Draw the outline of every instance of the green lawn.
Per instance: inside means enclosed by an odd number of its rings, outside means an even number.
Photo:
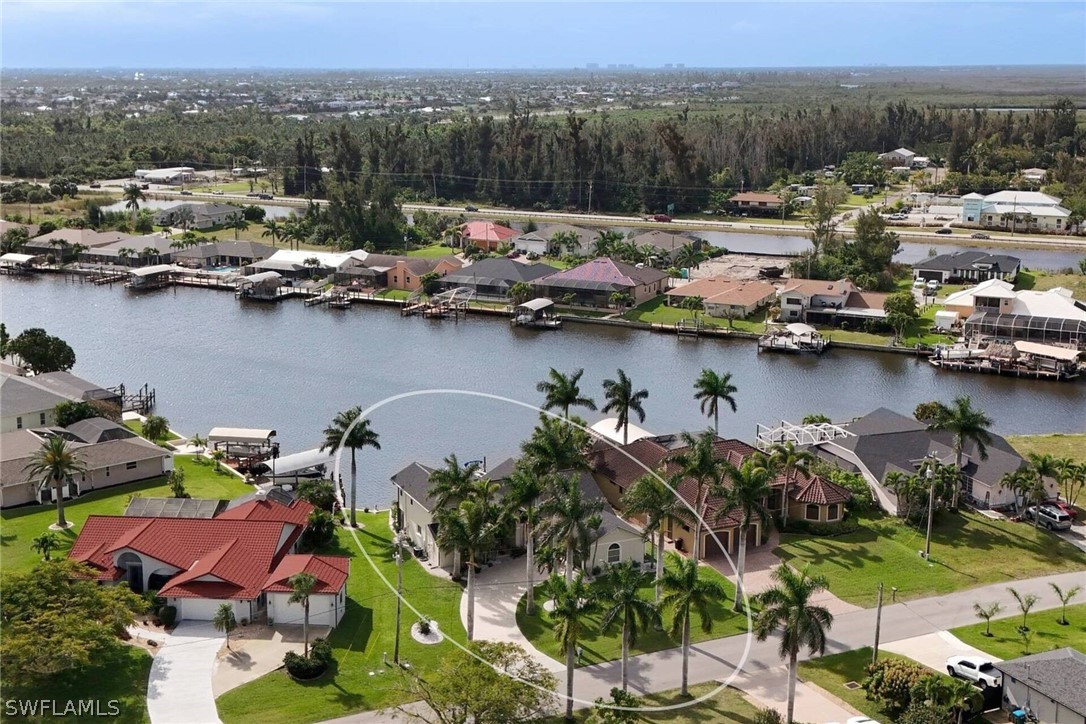
[[[30,570],[40,558],[30,547],[30,542],[56,521],[56,510],[54,505],[23,507],[1,511],[0,516],[0,555],[2,555],[4,572]],[[53,555],[64,555],[89,515],[122,515],[132,495],[147,497],[171,497],[171,492],[163,477],[94,491],[65,503],[66,518],[75,525],[68,530],[58,534],[63,540],[62,549]],[[189,456],[177,455],[174,466],[185,471],[185,484],[187,492],[194,498],[208,498],[231,499],[251,492],[252,488],[232,473],[215,472],[212,463],[198,464]]]
[[[300,685],[278,670],[225,694],[218,700],[219,715],[225,722],[300,723],[339,717],[354,712],[388,707],[414,699],[405,683],[392,668],[381,665],[383,652],[392,657],[396,598],[375,573],[347,529],[340,529],[332,552],[352,556],[346,615],[330,637],[338,664],[335,670],[314,682]],[[404,598],[437,623],[444,633],[464,642],[466,636],[458,615],[462,586],[429,574],[417,562],[409,561],[404,565]],[[391,535],[385,513],[359,514],[358,538],[382,574],[394,584],[397,575],[390,548]],[[408,632],[415,619],[408,607],[404,606],[400,656],[410,662],[416,671],[424,672],[437,667],[452,644],[427,646],[416,643]]]
[[[440,244],[434,244],[426,247],[410,250],[406,255],[410,257],[433,258],[437,258],[447,256],[453,254],[454,250],[447,246]]]
[[[1059,625],[1060,609],[1056,609],[1034,612],[1029,615],[1027,622],[1033,634],[1028,653],[1036,653],[1069,646],[1081,651],[1086,651],[1086,604],[1068,605],[1067,614],[1068,626]],[[966,643],[1001,659],[1012,659],[1027,654],[1023,642],[1016,630],[1021,624],[1021,614],[1017,613],[991,622],[991,637],[984,636],[985,626],[983,622],[955,629],[950,632]],[[1041,597],[1048,603],[1057,602],[1054,592]],[[1004,609],[1003,614],[1011,614],[1011,609]]]
[[[813,683],[845,702],[869,717],[881,722],[891,722],[891,718],[878,703],[867,699],[864,688],[850,689],[844,685],[850,682],[862,683],[866,676],[865,668],[871,662],[872,650],[869,646],[856,650],[809,660],[799,663],[799,678],[804,681]],[[905,658],[894,654],[880,653],[880,659],[901,659]]]
[[[403,300],[407,299],[412,293],[405,290],[387,289],[373,295],[377,298],[381,298]]]
[[[1051,454],[1057,457],[1070,457],[1081,462],[1086,462],[1086,433],[1079,434],[1059,434],[1037,435],[1010,436],[1006,439],[1023,457],[1030,453],[1045,454]]]
[[[143,422],[137,419],[124,420],[124,425],[137,434],[143,437]],[[168,441],[180,440],[185,439],[175,431],[171,429]]]
[[[820,538],[784,533],[776,553],[797,568],[810,563],[812,572],[826,575],[833,594],[851,603],[866,607],[874,606],[878,582],[883,582],[887,589],[896,586],[898,600],[942,594],[986,584],[1012,581],[1051,573],[1086,569],[1086,554],[1047,531],[1019,523],[992,520],[978,514],[964,513],[939,515],[933,532],[931,566],[917,555],[924,546],[925,536],[923,526],[914,527],[897,517],[874,515],[860,517],[858,532],[831,538]]]
[[[731,607],[735,592],[734,585],[713,569],[703,565],[702,570],[704,576],[717,579],[723,586],[728,597],[713,606],[714,627],[712,633],[706,634],[702,632],[697,618],[692,623],[692,643],[744,633],[748,630],[746,615],[733,613]],[[546,598],[538,586],[536,592],[537,612],[535,616],[528,616],[525,611],[525,598],[521,599],[517,612],[518,626],[531,643],[542,652],[560,661],[564,661],[564,653],[555,639],[549,615],[543,610],[542,605]],[[616,628],[604,635],[600,629],[602,614],[596,614],[589,617],[588,634],[582,639],[583,655],[579,665],[587,665],[619,659],[621,655],[620,629]],[[679,646],[681,641],[678,637],[672,638],[663,631],[648,630],[639,635],[636,646],[631,646],[631,655],[647,653]],[[651,601],[654,595],[654,589],[651,585],[642,589],[642,597]],[[670,625],[670,612],[664,610],[664,628]]]
[[[753,724],[759,709],[744,697],[743,693],[729,686],[710,699],[681,709],[656,713],[646,713],[639,716],[635,721],[665,724],[704,724],[708,722],[721,722],[727,724]],[[639,698],[640,703],[647,707],[669,706],[686,702],[705,695],[717,688],[718,684],[714,682],[689,686],[690,697],[682,697],[678,690],[674,690],[652,694]],[[592,709],[581,709],[574,712],[574,722],[586,722],[591,714]],[[543,720],[547,724],[557,724],[567,721],[561,716],[554,716]]]
[[[1021,289],[1044,291],[1057,287],[1063,287],[1071,290],[1077,299],[1086,298],[1086,275],[1080,274],[1056,274],[1033,270],[1024,270],[1019,273],[1016,282],[1016,288]]]
[[[665,324],[674,325],[681,321],[688,323],[693,319],[691,311],[668,305],[666,296],[661,295],[649,300],[623,314],[623,318],[634,321],[652,324]],[[747,319],[733,320],[731,328],[739,331],[761,333],[765,331],[765,310],[760,310]],[[699,312],[698,317],[704,327],[729,328],[728,319],[713,317]]]

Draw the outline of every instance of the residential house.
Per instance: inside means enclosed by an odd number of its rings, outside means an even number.
[[[595,249],[595,243],[599,236],[598,230],[592,230],[568,224],[560,223],[556,224],[545,224],[534,233],[546,240],[548,244],[546,248],[561,255],[571,253],[570,249],[566,248],[556,249],[553,239],[556,234],[572,234],[576,236],[578,241],[577,246],[571,251],[575,254],[591,255]]]
[[[270,624],[301,624],[301,606],[287,603],[290,595],[289,577],[304,570],[317,578],[317,585],[309,600],[310,625],[335,627],[346,610],[345,588],[349,572],[349,559],[337,556],[297,554],[297,545],[314,507],[303,501],[281,502],[277,496],[261,491],[233,502],[214,517],[160,517],[151,515],[89,516],[68,556],[93,568],[103,584],[126,582],[135,592],[154,590],[177,610],[177,620],[211,621],[222,603],[231,605],[236,619],[254,621],[266,614]]]
[[[556,268],[542,263],[528,264],[504,258],[488,258],[473,263],[443,277],[442,286],[446,289],[464,287],[474,290],[477,296],[507,298],[510,289],[517,283],[529,283],[560,270]]]
[[[975,286],[949,295],[943,303],[947,311],[957,312],[965,321],[963,333],[967,336],[994,337],[1007,340],[1020,340],[1070,346],[1086,350],[1086,302],[1076,300],[1070,290],[1059,287],[1045,291],[1015,290],[1012,285],[999,279],[991,279]]]
[[[0,219],[0,235],[2,235],[10,230],[20,228],[26,230],[29,238],[32,238],[38,235],[39,226],[35,224],[27,224],[9,221]]]
[[[122,402],[118,393],[101,387],[67,372],[52,372],[29,377],[7,373],[0,374],[0,432],[8,432],[35,427],[43,427],[55,424],[55,407],[62,402],[96,400],[116,406],[119,410]]]
[[[906,148],[902,147],[888,152],[882,153],[878,155],[879,160],[888,168],[896,166],[912,166],[913,159],[916,157],[916,153]]]
[[[515,250],[525,254],[534,254],[540,256],[548,255],[552,250],[553,245],[548,237],[544,236],[539,230],[523,233],[513,238],[509,242]]]
[[[1047,175],[1047,170],[1040,168],[1028,168],[1019,172],[1019,175],[1023,181],[1034,184],[1042,184],[1045,182]]]
[[[931,455],[942,464],[955,464],[954,435],[951,431],[932,431],[923,423],[885,408],[880,408],[851,422],[838,425],[844,434],[812,445],[811,452],[846,470],[860,473],[873,489],[882,506],[892,513],[897,513],[897,497],[885,487],[886,475],[894,471],[907,475],[916,475],[926,458]],[[987,446],[987,457],[983,457],[974,442],[968,441],[963,449],[962,474],[962,495],[967,502],[982,508],[1004,509],[1015,505],[1015,493],[1002,485],[1003,476],[1025,466],[1024,460],[1002,436],[990,432],[991,440]],[[1046,485],[1054,497],[1056,493],[1055,481],[1049,480]]]
[[[660,472],[666,480],[680,471],[669,458],[689,451],[678,434],[642,438],[621,446],[598,441],[590,456],[591,472],[603,494],[612,505],[621,510],[623,494],[648,470]],[[765,504],[771,512],[779,512],[787,504],[790,517],[820,523],[836,522],[842,519],[851,494],[844,488],[820,477],[797,473],[790,483],[787,503],[784,498],[785,477],[781,474],[771,484],[772,492]],[[738,551],[740,520],[736,511],[728,511],[721,496],[710,493],[705,501],[703,540],[700,548],[702,557],[709,560],[720,559],[724,554],[713,541],[714,534],[730,555]],[[678,550],[689,554],[693,549],[694,518],[688,509],[666,521],[664,532]],[[755,448],[739,440],[718,438],[714,443],[714,457],[740,467],[745,459],[758,452]],[[694,480],[686,478],[677,483],[676,490],[687,506],[693,506],[697,496],[697,486]],[[759,547],[767,539],[769,528],[754,520],[748,535],[748,548]]]
[[[1009,713],[1020,710],[1025,712],[1033,720],[1055,724],[1086,724],[1086,666],[1086,654],[1070,647],[1019,657],[1011,660],[996,662],[993,666],[1002,673],[1002,709]]]
[[[979,251],[959,251],[927,258],[913,264],[914,279],[933,280],[941,283],[980,282],[992,279],[999,279],[1014,283],[1021,266],[1021,260],[1016,257]]]
[[[427,274],[433,273],[444,279],[462,269],[463,262],[455,256],[450,256],[427,258],[368,253],[361,264],[363,268],[356,271],[363,286],[413,291],[421,288],[421,278]]]
[[[651,246],[654,250],[653,255],[662,261],[664,266],[674,259],[679,249],[688,244],[692,244],[698,249],[704,243],[701,239],[683,234],[675,234],[659,230],[653,230],[633,237],[629,241],[640,249]]]
[[[574,303],[593,306],[608,306],[611,302],[611,294],[624,293],[629,295],[635,306],[663,293],[669,276],[664,272],[650,267],[636,266],[600,256],[575,267],[548,275],[532,282],[540,294],[557,300],[571,295]]]
[[[176,241],[158,234],[134,236],[102,246],[89,248],[80,253],[78,259],[82,264],[108,264],[135,267],[172,263],[174,254],[177,252]],[[122,259],[121,249],[129,249],[129,254]],[[153,249],[155,254],[144,254],[144,252]]]
[[[87,469],[71,479],[64,487],[64,497],[73,498],[93,490],[164,476],[173,469],[173,457],[171,452],[140,437],[126,427],[102,418],[91,418],[63,428],[52,426],[33,427],[0,434],[0,507],[52,502],[54,494],[53,484],[42,485],[40,480],[29,481],[26,469],[32,462],[33,456],[48,438],[60,436],[66,439]]]
[[[1025,191],[1006,190],[983,196],[973,192],[962,197],[962,208],[960,220],[963,225],[1023,232],[1045,232],[1068,233],[1072,230],[1070,222],[1071,211],[1061,205],[1061,199],[1036,191]]]
[[[31,254],[43,257],[61,255],[64,262],[74,261],[76,245],[85,249],[92,249],[128,239],[129,235],[118,232],[99,232],[89,229],[63,228],[39,235],[31,239],[23,246],[21,251],[26,254]]]
[[[186,209],[192,213],[186,228],[203,230],[218,227],[226,226],[235,219],[242,216],[243,211],[240,207],[227,204],[215,203],[183,203],[168,208],[157,210],[153,217],[153,223],[158,226],[170,227],[179,225],[182,212]]]
[[[732,196],[726,204],[732,213],[759,216],[771,216],[780,214],[784,202],[778,194],[765,192],[742,192]]]
[[[266,259],[255,261],[245,266],[242,273],[248,275],[272,271],[277,272],[286,279],[297,280],[307,280],[315,275],[322,278],[338,273],[348,275],[362,269],[367,253],[362,251],[338,252],[323,252],[304,250],[279,249]]]
[[[801,321],[814,324],[839,324],[843,322],[860,322],[886,319],[883,304],[887,295],[862,291],[848,279],[836,281],[812,280],[793,278],[786,281],[777,291],[781,312],[779,316],[780,321]]]
[[[733,319],[745,319],[758,310],[768,306],[775,300],[777,295],[775,287],[768,283],[756,280],[733,280],[723,277],[707,277],[673,288],[666,293],[669,305],[676,306],[688,297],[700,297],[703,301],[703,308],[710,316]]]
[[[493,252],[503,245],[510,244],[513,238],[518,236],[518,232],[513,229],[488,221],[470,221],[459,227],[461,235],[461,245],[465,248],[472,245],[484,251]]]
[[[247,241],[216,241],[185,248],[173,253],[173,261],[184,267],[208,270],[225,268],[238,269],[269,258],[278,251],[273,247],[259,242]]]

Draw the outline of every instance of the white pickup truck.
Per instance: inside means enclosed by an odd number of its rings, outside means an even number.
[[[946,666],[949,675],[972,681],[985,687],[997,687],[1001,685],[1002,675],[993,665],[990,660],[977,656],[954,656],[947,659]]]

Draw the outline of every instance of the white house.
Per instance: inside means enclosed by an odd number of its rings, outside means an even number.
[[[1040,722],[1059,724],[1086,724],[1086,686],[1082,686],[1086,678],[1086,654],[1068,647],[995,663],[994,667],[1002,673],[1002,708],[1007,711],[1023,710]]]
[[[902,147],[891,151],[883,153],[878,155],[879,160],[887,167],[902,166],[910,166],[915,156],[916,158],[916,153],[906,148]]]
[[[1040,192],[1007,190],[983,196],[973,192],[962,197],[962,209],[960,219],[963,224],[1023,232],[1039,231],[1056,232],[1069,232],[1070,210],[1061,205],[1061,199]]]

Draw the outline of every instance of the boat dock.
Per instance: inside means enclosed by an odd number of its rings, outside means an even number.
[[[1079,363],[1083,353],[1075,349],[1024,341],[1016,341],[1012,343],[992,341],[987,343],[977,342],[938,346],[929,359],[929,363],[938,368],[953,371],[978,372],[1041,380],[1066,381],[1078,378],[1082,369]]]
[[[421,289],[415,291],[407,300],[401,310],[403,316],[421,315],[425,318],[434,319],[454,318],[457,322],[462,315],[466,317],[470,302],[475,296],[475,291],[465,287],[459,287],[435,294],[426,298]]]
[[[819,333],[815,328],[803,323],[792,323],[787,325],[782,329],[776,329],[767,333],[758,339],[758,351],[769,351],[791,353],[806,353],[821,354],[829,345],[830,341]]]

